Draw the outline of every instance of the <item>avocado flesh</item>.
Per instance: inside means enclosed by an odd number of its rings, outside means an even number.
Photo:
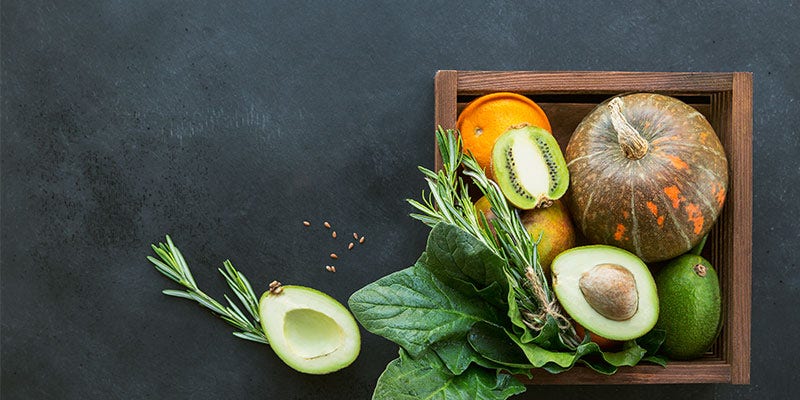
[[[351,313],[340,303],[328,295],[307,287],[287,285],[282,287],[280,291],[267,292],[262,295],[259,306],[260,317],[263,330],[273,350],[287,365],[300,372],[311,374],[327,374],[348,366],[356,359],[360,351],[360,335],[358,327]]]
[[[344,342],[344,333],[341,327],[331,318],[315,310],[303,308],[298,308],[285,313],[284,332],[286,342],[293,353],[305,359],[312,359],[325,356],[338,350]]]
[[[558,255],[552,263],[551,270],[554,291],[562,307],[574,320],[591,332],[608,339],[624,341],[640,337],[652,329],[658,318],[659,309],[658,297],[655,282],[646,265],[632,253],[612,246],[602,245],[593,245],[573,248]],[[589,303],[581,290],[580,280],[582,276],[597,266],[604,264],[618,265],[625,268],[632,274],[638,298],[636,310],[631,317],[623,320],[614,320],[603,315]]]

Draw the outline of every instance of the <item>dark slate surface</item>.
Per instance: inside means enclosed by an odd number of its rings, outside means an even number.
[[[171,285],[145,262],[150,244],[169,232],[186,253],[200,284],[217,297],[226,289],[214,270],[227,257],[261,287],[272,279],[313,286],[344,302],[353,291],[385,274],[413,263],[424,245],[426,229],[406,216],[410,209],[402,199],[417,196],[423,187],[416,165],[432,165],[433,75],[437,69],[537,70],[754,71],[754,173],[752,385],[722,385],[575,387],[531,387],[521,398],[671,399],[676,398],[789,398],[798,391],[798,286],[799,152],[800,5],[796,2],[655,2],[639,9],[617,1],[566,6],[557,1],[523,5],[514,2],[365,2],[361,5],[332,2],[257,1],[245,2],[54,2],[33,0],[2,2],[2,250],[2,399],[165,398],[369,398],[380,371],[398,353],[394,344],[365,333],[361,357],[349,368],[329,376],[301,375],[282,364],[268,348],[232,338],[229,327],[193,304],[161,295],[158,291]],[[324,272],[327,253],[348,243],[331,239],[318,225],[326,218],[346,237],[354,230],[367,236],[367,243],[339,259],[337,275]],[[314,230],[301,228],[304,218],[317,224]]]

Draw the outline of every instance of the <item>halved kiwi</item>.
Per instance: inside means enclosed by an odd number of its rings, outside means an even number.
[[[492,166],[495,180],[508,200],[516,207],[522,209],[530,209],[549,206],[553,200],[559,199],[566,192],[569,182],[568,171],[564,157],[556,140],[548,131],[538,127],[526,125],[525,126],[513,127],[500,136],[495,143],[492,153]]]

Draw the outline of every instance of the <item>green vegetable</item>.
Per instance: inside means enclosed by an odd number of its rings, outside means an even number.
[[[378,381],[374,394],[373,399],[413,400],[424,399],[505,399],[510,396],[524,392],[526,387],[510,376],[486,369],[477,367],[470,367],[460,374],[452,374],[445,368],[437,355],[431,352],[425,352],[414,358],[400,348],[400,357],[390,362]]]
[[[413,266],[379,279],[354,293],[349,300],[350,307],[358,321],[369,331],[393,341],[401,346],[399,358],[391,362],[379,381],[372,399],[435,398],[464,398],[503,399],[523,391],[524,387],[507,373],[529,375],[532,368],[542,368],[553,373],[565,371],[580,362],[601,373],[614,373],[618,366],[636,364],[645,356],[662,361],[649,351],[660,344],[658,335],[649,337],[646,349],[634,341],[626,342],[622,352],[604,353],[586,337],[581,340],[562,313],[541,270],[535,241],[530,238],[516,213],[509,208],[496,185],[488,179],[471,157],[462,155],[459,140],[454,134],[440,129],[437,136],[445,168],[437,173],[420,167],[432,191],[420,202],[408,200],[421,213],[412,215],[432,227],[425,251]],[[498,217],[491,222],[495,235],[482,213],[475,212],[469,193],[469,187],[456,172],[460,167],[491,203],[492,212]]]
[[[519,346],[517,346],[505,329],[485,322],[477,322],[471,329],[467,337],[467,342],[475,351],[486,359],[507,368],[515,368],[522,371],[516,374],[526,374],[530,375],[530,370],[534,367]]]
[[[481,348],[471,346],[473,342],[470,339],[467,346],[463,338],[458,338],[447,339],[434,343],[430,347],[440,358],[451,373],[457,375],[463,373],[469,366],[473,364],[490,369],[504,370],[512,374],[530,376],[532,366],[523,359],[520,364],[517,364],[519,358],[515,359],[503,359],[493,360],[488,358],[481,353]],[[481,337],[476,342],[485,343],[487,347],[494,343],[500,342],[489,342],[487,338]],[[474,326],[467,335],[472,338]],[[514,350],[513,346],[504,348],[510,352]],[[506,345],[509,343],[502,343]]]
[[[624,350],[616,353],[603,353],[597,344],[586,341],[572,350],[562,351],[563,344],[558,339],[558,326],[554,321],[544,324],[546,328],[528,342],[514,332],[514,326],[504,308],[508,308],[507,293],[490,296],[485,279],[491,268],[503,268],[497,257],[481,257],[476,255],[487,254],[483,245],[464,231],[450,224],[440,223],[432,229],[425,252],[413,266],[386,276],[366,286],[353,294],[349,301],[350,308],[366,330],[396,342],[410,357],[417,358],[429,352],[437,355],[440,362],[429,367],[441,366],[444,370],[436,374],[459,375],[478,367],[517,374],[528,374],[531,368],[541,368],[554,373],[565,371],[580,362],[601,373],[610,374],[616,372],[618,366],[635,365],[648,351],[633,341],[626,342]],[[416,363],[397,362],[391,370],[407,368],[406,374],[413,376],[420,372],[411,370],[420,366]],[[376,390],[375,399],[385,399],[393,397],[381,397]],[[585,357],[595,353],[600,357]]]
[[[475,322],[488,321],[500,324],[502,315],[496,307],[476,296],[471,297],[452,289],[434,277],[423,256],[414,266],[391,274],[357,291],[350,297],[349,306],[359,322],[368,330],[399,344],[415,357],[427,349],[431,344],[458,334],[465,336]]]

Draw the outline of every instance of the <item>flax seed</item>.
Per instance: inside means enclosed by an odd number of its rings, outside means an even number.
[[[335,237],[336,239],[337,235],[336,231],[333,231],[331,235],[334,239]]]
[[[307,227],[311,225],[312,224],[308,221],[303,221],[303,225]]]
[[[356,240],[358,240],[359,237],[357,233],[354,232],[353,234],[353,238]]]
[[[281,285],[281,283],[276,280],[274,280],[269,284],[269,288],[272,289]]]
[[[335,266],[331,266],[331,267],[330,271],[334,273],[336,272],[336,270]]]
[[[327,271],[331,272],[332,268],[332,266],[328,265],[326,265],[325,268]]]
[[[330,228],[331,226],[329,222],[325,221],[323,225],[327,228]]]
[[[348,250],[352,250],[354,246],[354,243],[352,242],[350,242],[348,246]]]
[[[362,244],[365,242],[365,237],[363,236],[361,236],[360,240],[359,238],[359,243]]]
[[[330,256],[330,258],[334,259],[338,259],[338,258],[337,254],[333,253],[331,253]]]
[[[283,291],[283,287],[281,286],[277,286],[272,292],[275,294],[279,294]]]

